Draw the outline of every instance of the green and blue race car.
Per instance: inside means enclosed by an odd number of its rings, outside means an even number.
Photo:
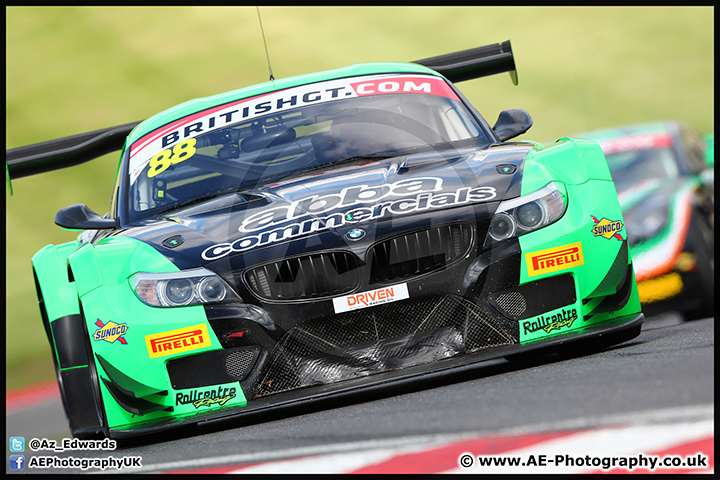
[[[626,225],[641,302],[646,313],[658,313],[670,310],[679,311],[688,319],[714,316],[714,134],[702,135],[682,122],[669,121],[625,126],[577,135],[598,141],[606,156],[617,190]]]
[[[202,425],[364,392],[386,391],[415,382],[482,367],[485,360],[501,357],[516,358],[548,351],[587,352],[637,337],[643,319],[623,214],[605,156],[597,142],[565,137],[550,145],[510,140],[527,131],[533,122],[525,110],[503,110],[492,127],[452,83],[507,71],[518,83],[510,41],[410,63],[372,63],[281,79],[182,104],[146,120],[6,151],[10,179],[64,168],[115,150],[121,151],[109,212],[102,217],[82,204],[61,209],[54,220],[60,227],[82,231],[74,242],[44,247],[31,259],[41,314],[52,350],[62,398],[73,436],[122,438],[187,425]]]

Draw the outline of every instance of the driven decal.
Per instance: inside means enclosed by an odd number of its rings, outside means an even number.
[[[404,215],[436,209],[444,209],[471,203],[490,201],[497,196],[495,188],[487,186],[475,187],[463,187],[453,191],[442,190],[443,179],[435,177],[425,177],[376,186],[362,185],[343,188],[339,193],[320,196],[315,195],[297,200],[288,205],[265,209],[244,219],[238,230],[251,233],[231,242],[218,244],[208,247],[202,254],[203,259],[210,261],[224,257],[232,253],[239,253],[305,235],[312,234],[396,215]],[[363,203],[374,203],[374,205],[365,207]],[[296,222],[280,226],[289,221]]]
[[[606,239],[615,238],[621,241],[624,240],[619,233],[623,227],[622,221],[613,221],[606,218],[599,220],[595,217],[591,215],[592,220],[596,225],[592,227],[593,236],[600,236]]]
[[[585,264],[582,249],[581,242],[574,243],[530,253],[525,254],[528,276],[534,276],[559,271]]]
[[[340,313],[383,304],[409,298],[407,284],[402,284],[381,288],[376,290],[349,295],[337,298],[333,298],[333,306],[336,313]]]
[[[128,330],[127,324],[118,324],[111,321],[104,324],[99,318],[94,325],[100,327],[93,335],[93,340],[98,341],[103,340],[113,344],[116,340],[121,344],[127,344],[126,340],[123,336]]]
[[[534,318],[521,321],[520,326],[521,341],[531,340],[571,329],[573,324],[578,317],[577,310],[574,308],[563,309],[563,308]]]
[[[205,323],[193,326],[145,336],[145,341],[150,358],[156,358],[194,350],[210,346],[211,342],[206,325]]]
[[[167,160],[173,161],[163,154],[180,142],[184,142],[199,135],[258,117],[308,105],[332,101],[339,99],[393,93],[436,95],[458,100],[457,96],[444,80],[438,77],[417,75],[373,75],[365,77],[354,77],[310,84],[247,98],[211,108],[188,116],[170,123],[149,133],[133,143],[130,149],[130,162],[131,182],[135,181],[150,159],[162,154],[166,161],[161,165],[170,165]],[[187,153],[183,160],[192,157]]]
[[[192,404],[196,409],[204,406],[209,407],[215,405],[222,406],[235,397],[237,392],[236,387],[230,387],[218,386],[208,390],[198,389],[191,390],[187,393],[178,392],[176,395],[176,406],[181,405]]]

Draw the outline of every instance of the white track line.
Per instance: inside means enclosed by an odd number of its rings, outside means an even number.
[[[160,463],[148,463],[148,458],[143,458],[143,468],[134,471],[140,473],[160,471],[190,470],[205,467],[278,461],[301,457],[317,456],[326,456],[330,464],[335,460],[328,455],[337,454],[346,457],[346,462],[360,462],[364,451],[374,458],[381,453],[392,456],[403,453],[425,449],[432,446],[443,445],[469,438],[496,435],[516,435],[526,433],[601,427],[614,424],[631,424],[637,426],[644,424],[691,422],[703,420],[711,426],[714,415],[714,404],[679,407],[596,417],[586,417],[557,422],[542,423],[494,432],[466,432],[454,434],[414,436],[390,439],[320,445],[254,453],[236,454]]]

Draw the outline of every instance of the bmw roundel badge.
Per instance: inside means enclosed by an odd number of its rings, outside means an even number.
[[[349,240],[355,241],[359,240],[365,236],[365,231],[359,228],[355,228],[346,233],[345,237]]]

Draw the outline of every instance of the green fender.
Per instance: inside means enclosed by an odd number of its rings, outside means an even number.
[[[151,246],[136,239],[118,236],[105,238],[94,244],[84,244],[67,258],[75,279],[77,295],[80,299],[86,329],[89,336],[90,358],[94,360],[100,382],[100,391],[108,428],[116,428],[154,419],[196,413],[198,408],[190,404],[177,404],[175,392],[169,382],[165,363],[170,357],[151,358],[147,344],[149,336],[184,328],[197,327],[206,329],[208,345],[192,353],[222,349],[220,343],[209,324],[203,305],[168,308],[152,307],[140,301],[130,285],[129,278],[138,272],[178,272],[178,267]],[[109,387],[109,376],[127,385],[132,385],[135,398],[117,397],[118,393]],[[120,336],[98,337],[93,335],[109,324],[121,327],[124,333]],[[243,404],[247,401],[239,390],[232,403]],[[120,402],[132,408],[137,407],[140,415],[124,408]]]
[[[521,195],[526,195],[543,187],[554,179],[558,180],[569,185],[579,185],[591,180],[606,180],[612,182],[610,171],[605,157],[598,143],[594,141],[568,138],[564,137],[551,145],[535,147],[528,155],[523,166],[523,177],[521,189]]]
[[[75,283],[69,280],[67,259],[79,246],[78,240],[56,246],[48,245],[37,252],[32,258],[32,264],[38,283],[38,287],[42,293],[44,304],[49,322],[66,316],[79,314],[80,310],[77,291]]]
[[[624,221],[606,159],[598,143],[593,141],[562,138],[555,144],[536,148],[526,157],[521,195],[531,193],[554,181],[565,197],[567,209],[563,217],[551,225],[518,238],[524,257],[521,261],[520,284],[570,273],[576,278],[576,300],[574,304],[550,311],[538,316],[520,320],[520,342],[526,343],[572,330],[580,330],[588,326],[641,312],[634,276],[630,278],[631,285],[625,282],[631,261],[627,247]],[[549,255],[561,248],[580,249],[572,265],[544,271],[531,270],[532,258],[537,255]],[[605,298],[618,294],[617,285],[627,285],[629,293],[626,302],[620,309],[612,310],[602,303]],[[622,225],[615,236],[603,236],[595,231],[595,225],[602,222]],[[549,322],[544,328],[529,327],[534,323]],[[615,299],[607,302],[614,306]]]
[[[93,290],[102,286],[112,286],[120,284],[126,281],[128,277],[138,272],[174,272],[179,270],[175,265],[148,245],[137,240],[125,237],[112,237],[102,240],[96,244],[84,244],[67,258],[76,280],[78,296],[81,298]]]

